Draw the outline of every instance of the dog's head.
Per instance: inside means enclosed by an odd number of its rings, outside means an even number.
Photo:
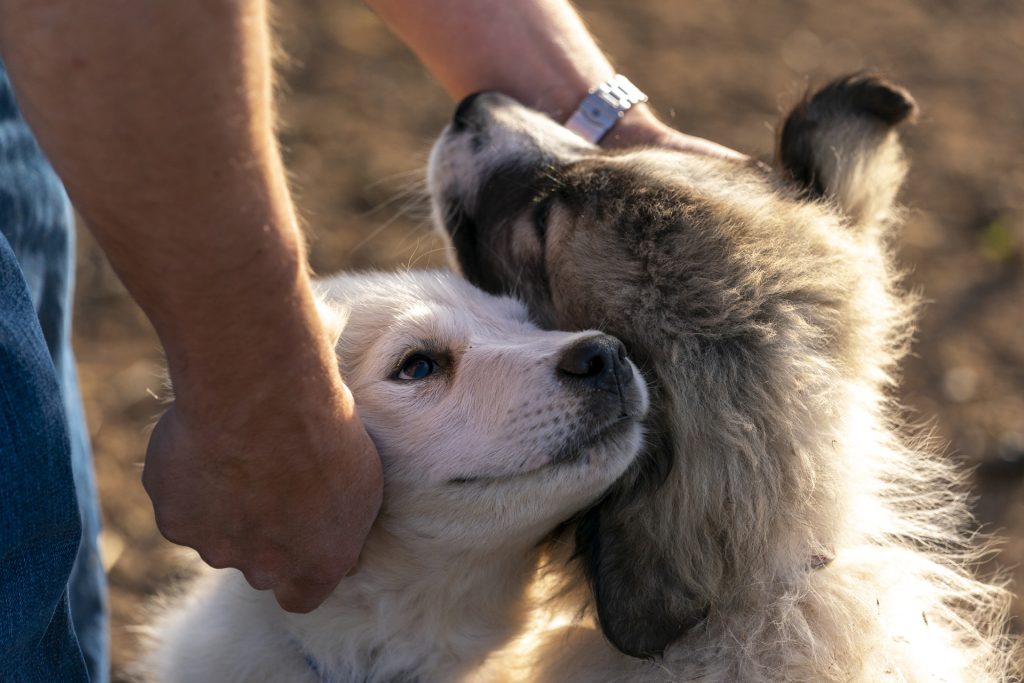
[[[788,553],[793,566],[803,565],[830,545],[832,528],[812,528],[797,542],[786,528],[802,524],[801,505],[835,505],[822,461],[831,438],[827,405],[850,377],[874,376],[884,383],[885,349],[900,317],[886,291],[889,282],[876,232],[888,221],[904,167],[891,128],[915,110],[906,92],[866,75],[835,82],[792,112],[782,133],[777,168],[656,149],[606,151],[586,143],[547,118],[497,94],[484,93],[465,100],[432,152],[429,179],[436,220],[454,248],[457,268],[486,291],[522,296],[540,325],[566,330],[599,328],[620,338],[651,382],[652,408],[646,453],[578,527],[577,538],[594,591],[602,630],[620,650],[640,657],[656,654],[704,618],[729,591],[738,591],[775,552]]]
[[[597,332],[567,333],[543,331],[530,323],[524,306],[513,299],[488,295],[448,272],[416,272],[343,276],[319,283],[326,316],[340,333],[338,348],[344,378],[352,391],[359,413],[382,458],[385,482],[384,507],[377,522],[399,538],[440,544],[447,553],[464,547],[482,550],[521,541],[535,543],[553,527],[596,499],[626,469],[638,451],[641,438],[640,423],[648,405],[645,385],[617,339]]]

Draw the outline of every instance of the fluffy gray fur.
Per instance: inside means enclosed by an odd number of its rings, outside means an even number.
[[[873,76],[856,76],[834,82],[794,109],[783,128],[776,168],[652,149],[607,152],[581,142],[545,118],[497,95],[478,96],[435,146],[429,175],[436,216],[456,250],[457,267],[485,290],[523,296],[538,323],[567,330],[599,328],[622,339],[650,383],[652,402],[647,448],[634,468],[575,525],[578,570],[568,569],[568,583],[582,570],[592,587],[589,600],[606,640],[585,622],[529,636],[530,680],[870,681],[1005,680],[1013,675],[1013,644],[1004,634],[1008,593],[970,573],[981,552],[964,530],[969,523],[959,473],[935,449],[904,427],[892,397],[898,363],[909,347],[915,301],[900,286],[889,243],[899,215],[893,203],[906,168],[893,127],[916,112],[909,94]]]

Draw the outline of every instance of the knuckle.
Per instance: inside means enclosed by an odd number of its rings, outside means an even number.
[[[276,554],[249,554],[247,558],[246,566],[243,570],[246,579],[252,587],[258,590],[266,590],[278,586],[286,577],[285,565]]]
[[[322,586],[330,585],[332,587],[338,583],[344,577],[351,567],[350,563],[345,565],[323,566],[318,566],[305,573],[302,578],[303,582],[315,585]]]
[[[163,482],[158,472],[158,468],[154,457],[148,456],[144,465],[141,477],[141,482],[146,493],[151,500],[155,504],[162,499],[163,488]]]
[[[212,543],[196,549],[205,563],[211,567],[217,569],[221,569],[238,566],[236,555],[233,548],[228,544],[221,542],[216,543]]]
[[[191,538],[190,527],[187,521],[179,514],[172,512],[160,507],[154,507],[155,522],[158,530],[168,541],[180,545],[192,546],[195,540]]]
[[[353,554],[345,553],[320,558],[315,562],[306,567],[301,576],[303,582],[318,585],[337,584],[340,580],[355,564],[357,559]]]
[[[319,603],[308,599],[290,585],[275,589],[274,594],[277,601],[281,608],[288,612],[295,613],[308,613],[317,607]]]
[[[253,589],[261,591],[273,588],[277,583],[276,577],[272,574],[256,568],[250,568],[241,570],[246,580]]]

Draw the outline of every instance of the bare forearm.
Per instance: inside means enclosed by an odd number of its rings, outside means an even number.
[[[24,112],[76,204],[127,287],[151,319],[168,352],[172,375],[186,369],[216,371],[227,357],[238,363],[243,344],[261,346],[252,331],[266,328],[268,337],[280,330],[308,328],[312,313],[302,246],[272,130],[272,91],[269,42],[263,0],[165,0],[153,1],[3,0],[0,4],[0,43]]]
[[[411,47],[455,100],[477,90],[499,90],[562,121],[568,117],[591,87],[614,74],[614,70],[569,4],[555,0],[527,0],[512,2],[505,0],[367,0],[367,4]]]
[[[497,90],[548,114],[558,122],[565,122],[592,87],[610,78],[615,71],[568,0],[365,0],[391,28],[413,50],[455,100],[479,90]],[[606,147],[625,147],[637,145],[660,145],[700,154],[732,158],[745,158],[739,153],[703,139],[680,133],[660,121],[646,104],[634,106],[599,143]]]
[[[168,539],[193,547],[211,565],[237,567],[256,588],[271,589],[284,608],[306,612],[321,603],[355,561],[381,500],[381,467],[373,445],[356,416],[353,400],[338,375],[332,346],[316,315],[302,245],[273,133],[272,88],[265,0],[47,0],[0,0],[0,43],[23,110],[73,199],[125,284],[153,322],[165,348],[176,393],[175,403],[154,426],[142,481],[153,502],[157,525]]]

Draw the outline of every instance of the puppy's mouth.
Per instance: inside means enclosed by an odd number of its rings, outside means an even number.
[[[546,469],[590,464],[594,450],[601,446],[605,446],[627,435],[639,422],[635,417],[622,413],[616,418],[589,434],[575,436],[558,448],[547,462],[535,468],[502,474],[465,476],[451,479],[447,482],[454,485],[493,484],[525,477]]]
[[[551,459],[550,465],[555,466],[581,464],[589,464],[591,458],[592,450],[597,447],[624,435],[636,422],[633,418],[623,412],[615,419],[592,434],[574,438],[560,448]]]

